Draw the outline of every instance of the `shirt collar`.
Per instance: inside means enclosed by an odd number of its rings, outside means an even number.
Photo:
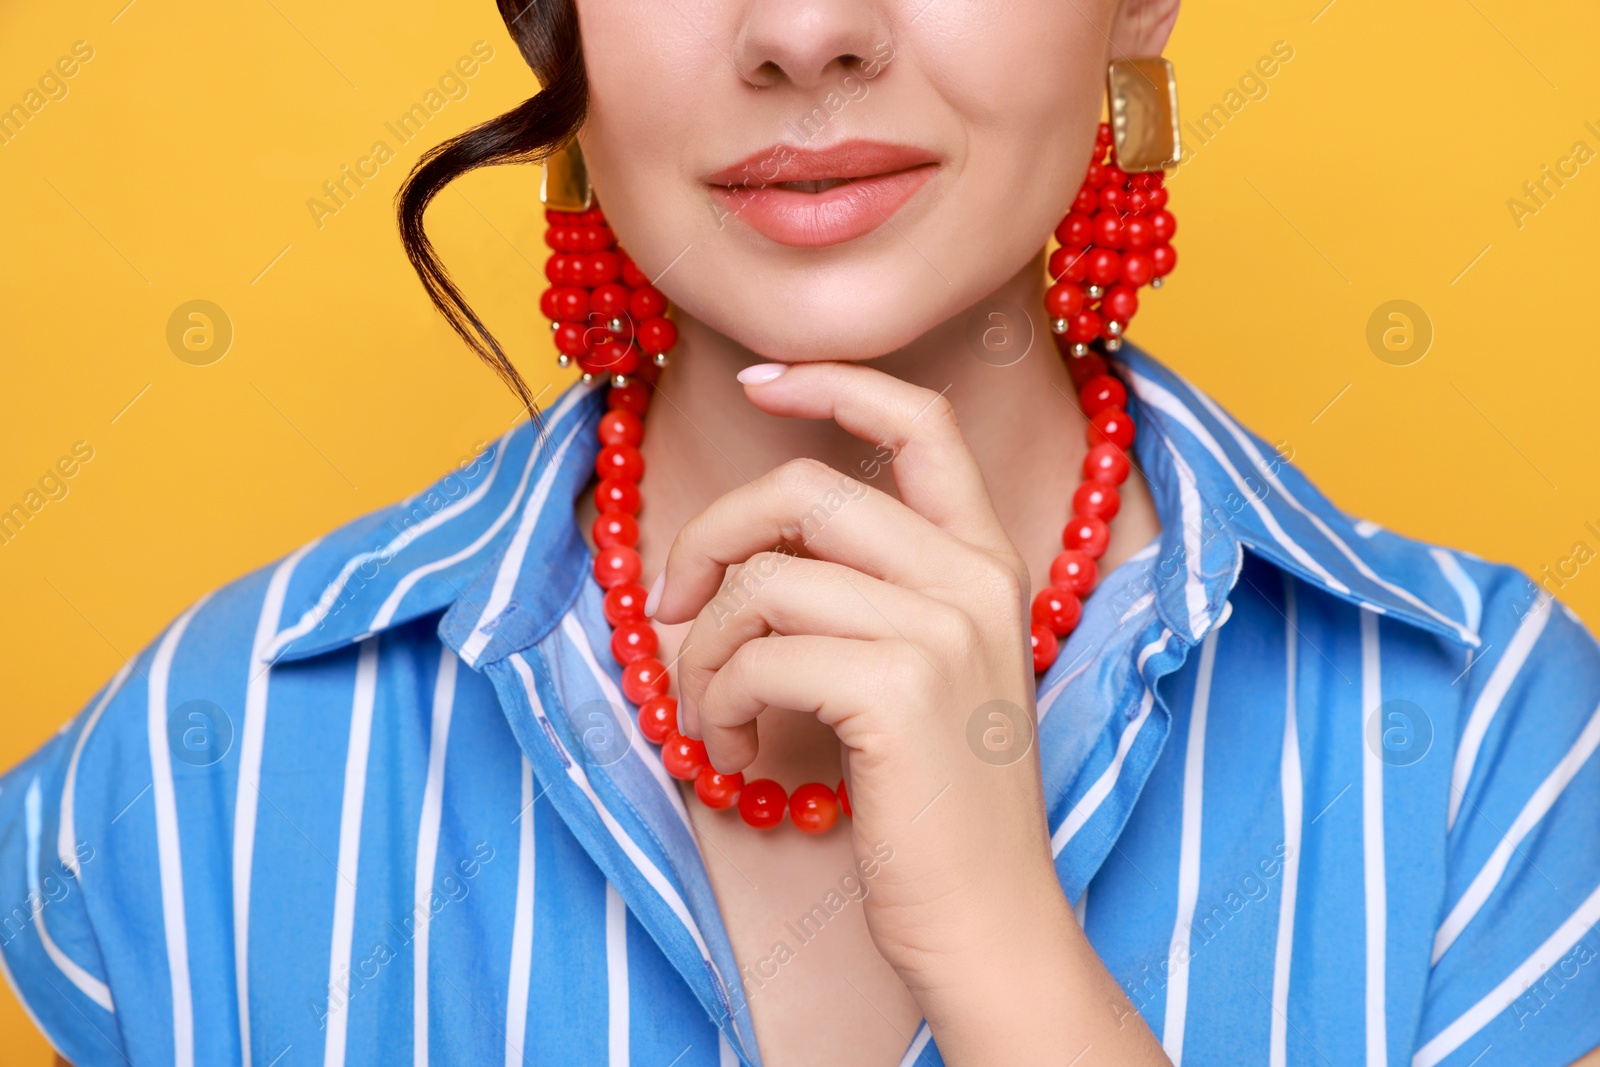
[[[531,646],[556,626],[590,577],[590,558],[570,505],[590,480],[599,446],[594,428],[605,406],[602,386],[577,383],[537,423],[521,423],[472,461],[415,496],[350,524],[316,544],[302,564],[283,617],[291,620],[265,647],[268,661],[294,660],[328,651],[446,608],[439,634],[472,665],[481,666]],[[1125,344],[1114,364],[1130,387],[1129,408],[1138,429],[1135,450],[1163,526],[1151,595],[1164,623],[1188,643],[1197,642],[1222,614],[1241,567],[1241,546],[1335,595],[1470,647],[1480,644],[1454,589],[1426,546],[1350,519],[1260,438],[1246,430],[1211,399],[1134,346]]]

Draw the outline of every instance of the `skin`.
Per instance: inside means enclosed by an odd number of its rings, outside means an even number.
[[[1033,715],[1035,686],[1026,627],[1031,590],[1043,587],[1087,445],[1070,381],[1045,334],[1043,248],[1083,178],[1112,55],[1158,55],[1176,14],[1176,0],[1060,4],[1054,0],[691,0],[662,6],[627,0],[578,0],[592,97],[580,143],[606,214],[632,256],[673,302],[682,338],[647,419],[641,548],[647,578],[665,575],[656,616],[688,735],[703,736],[715,767],[788,783],[848,779],[855,817],[816,839],[787,827],[762,835],[690,798],[689,806],[737,958],[759,978],[745,985],[763,1058],[771,1065],[895,1063],[924,1016],[949,1064],[1065,1062],[1142,1065],[1168,1062],[1082,934],[1053,872],[1036,751],[1004,768],[978,760],[966,740],[967,721],[982,704],[1002,699]],[[715,206],[704,177],[776,142],[822,147],[853,137],[912,144],[937,154],[935,176],[886,226],[840,245],[800,249],[774,243]],[[1005,369],[978,359],[967,328],[997,298],[1032,316],[1035,350]],[[1103,572],[1144,546],[1160,527],[1138,475],[1128,482]],[[802,943],[790,925],[884,849],[862,896]],[[720,584],[746,566],[763,578],[736,611],[716,599]],[[846,100],[808,140],[796,126],[833,91]],[[771,360],[790,367],[765,384],[739,384],[738,371]],[[840,487],[848,501],[818,526],[801,520]],[[777,940],[798,951],[782,965],[770,961]],[[763,556],[781,544],[801,558]]]

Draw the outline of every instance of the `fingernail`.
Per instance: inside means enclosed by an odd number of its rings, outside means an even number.
[[[653,617],[658,606],[664,588],[665,574],[664,569],[654,581],[648,593],[643,613],[648,617]]]
[[[753,365],[743,369],[736,376],[739,382],[746,385],[759,385],[775,380],[787,371],[789,365],[778,363],[767,363]]]

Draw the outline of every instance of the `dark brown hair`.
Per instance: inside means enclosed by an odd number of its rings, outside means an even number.
[[[454,179],[481,166],[536,162],[570,141],[586,114],[588,90],[574,0],[497,0],[499,11],[520,52],[538,79],[542,89],[529,100],[428,150],[416,163],[396,197],[400,235],[407,255],[435,306],[463,339],[516,394],[537,419],[528,387],[494,336],[465,301],[424,230],[423,216],[430,202]]]

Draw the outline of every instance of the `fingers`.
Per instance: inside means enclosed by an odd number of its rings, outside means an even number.
[[[851,363],[824,362],[792,365],[771,378],[771,364],[745,376],[760,381],[744,386],[751,402],[768,413],[792,417],[833,420],[851,434],[894,451],[893,473],[903,501],[919,514],[968,543],[991,553],[1015,556],[1015,552],[994,511],[981,471],[960,430],[951,404],[942,394],[902,381],[873,368]]]
[[[959,624],[954,609],[909,590],[867,576],[839,564],[776,553],[762,553],[729,572],[729,580],[696,618],[681,648],[677,668],[682,729],[691,737],[700,737],[698,706],[709,683],[744,643],[772,634],[805,634],[861,640],[900,638],[908,641],[940,628],[949,630]]]
[[[786,542],[802,543],[811,554],[892,583],[920,589],[956,568],[981,566],[980,552],[885,494],[813,460],[796,460],[722,496],[682,529],[668,553],[665,583],[654,617],[667,624],[690,620],[719,591],[727,568]]]
[[[758,752],[756,718],[769,706],[813,713],[833,729],[848,748],[853,741],[846,724],[886,692],[914,690],[915,650],[901,641],[864,641],[813,635],[784,636],[774,635],[744,642],[711,680],[700,703],[700,724],[709,760],[719,773],[735,773],[749,766]]]

